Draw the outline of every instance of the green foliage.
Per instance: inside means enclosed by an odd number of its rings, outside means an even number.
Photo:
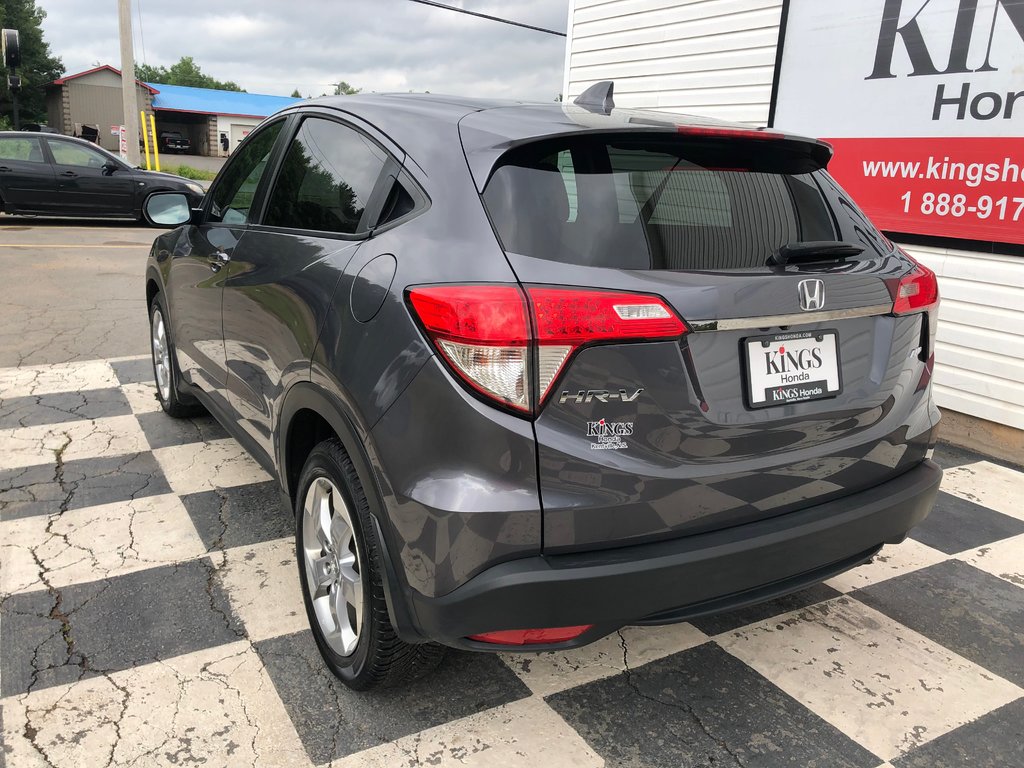
[[[296,98],[303,98],[302,95],[298,89],[296,87],[291,94],[291,97]]]
[[[216,176],[216,172],[198,169],[183,164],[176,166],[164,167],[160,170],[193,180],[199,180],[212,181]]]
[[[191,56],[183,56],[178,62],[169,67],[141,64],[136,63],[136,78],[144,82],[242,92],[246,91],[231,81],[220,81],[204,73]]]
[[[47,119],[45,92],[46,85],[61,76],[64,68],[60,58],[52,55],[48,43],[44,40],[41,24],[46,15],[45,11],[36,6],[35,0],[0,0],[0,28],[10,28],[19,30],[22,59],[22,66],[16,71],[22,80],[22,88],[18,95],[19,112],[21,123],[34,122],[46,123]],[[6,71],[0,68],[0,121],[5,117],[13,119],[13,105],[6,81]]]
[[[354,95],[360,93],[362,88],[354,88],[344,81],[340,82],[335,84],[333,95]]]

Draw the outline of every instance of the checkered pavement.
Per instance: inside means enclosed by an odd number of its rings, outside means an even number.
[[[576,652],[502,656],[452,652],[437,673],[406,689],[356,694],[340,686],[323,667],[305,622],[288,519],[270,479],[210,417],[176,422],[158,411],[148,358],[128,359],[0,370],[0,762],[14,767],[103,765],[388,766],[406,765],[639,766],[1024,766],[1024,472],[944,448],[938,457],[948,468],[936,512],[903,545],[885,548],[872,564],[774,602],[667,628],[629,628]]]

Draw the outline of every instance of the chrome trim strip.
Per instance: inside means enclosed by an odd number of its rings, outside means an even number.
[[[766,329],[781,326],[790,326],[891,314],[893,310],[892,304],[870,306],[819,312],[806,312],[782,315],[742,318],[729,318],[714,320],[706,320],[688,321],[687,324],[692,332],[706,332],[738,330]]]

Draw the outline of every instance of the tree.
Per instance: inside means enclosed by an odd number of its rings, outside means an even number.
[[[354,95],[361,92],[361,88],[354,88],[344,81],[334,84],[335,88],[332,95]]]
[[[303,98],[302,95],[298,89],[296,87],[291,94],[292,99],[293,98]]]
[[[64,69],[60,58],[51,54],[49,45],[44,39],[41,23],[46,16],[45,11],[36,7],[35,0],[0,0],[0,28],[11,28],[19,31],[22,63],[17,72],[23,82],[18,97],[20,122],[47,122],[45,85],[60,77]],[[7,85],[6,70],[0,73],[0,116],[13,117],[13,103]]]
[[[136,78],[144,82],[242,92],[246,92],[232,81],[220,81],[204,73],[191,56],[183,56],[178,62],[169,67],[140,64],[136,63]]]

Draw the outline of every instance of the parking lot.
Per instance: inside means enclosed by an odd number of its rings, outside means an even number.
[[[495,656],[451,651],[438,672],[405,689],[357,695],[340,685],[322,664],[307,627],[297,580],[290,521],[271,480],[210,417],[174,422],[159,411],[152,382],[142,274],[153,231],[130,224],[81,224],[0,217],[0,699],[4,763],[13,767],[130,765],[383,766],[409,765],[552,766],[1012,766],[1024,763],[1024,471],[943,445],[936,458],[947,470],[937,508],[903,545],[885,548],[873,563],[795,595],[736,612],[663,628],[628,628],[578,652]]]

